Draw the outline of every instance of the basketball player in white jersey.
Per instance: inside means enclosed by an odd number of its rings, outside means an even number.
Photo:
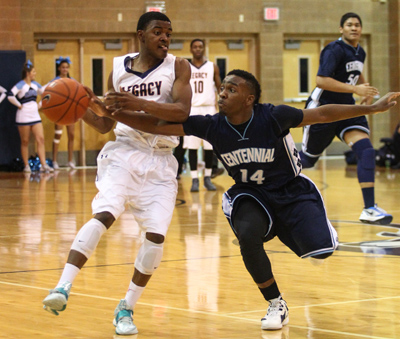
[[[56,315],[65,309],[73,281],[96,247],[102,235],[124,211],[127,204],[145,235],[145,238],[136,257],[134,274],[125,297],[120,302],[114,312],[114,323],[117,334],[128,335],[139,333],[133,322],[133,309],[153,273],[161,262],[164,240],[171,220],[177,193],[177,162],[171,151],[178,143],[178,137],[168,137],[140,132],[118,122],[115,129],[116,140],[107,143],[97,158],[98,170],[96,184],[99,191],[92,203],[94,217],[81,228],[72,244],[68,259],[58,284],[43,301],[46,310]],[[138,21],[137,34],[140,44],[140,52],[114,58],[113,71],[109,79],[110,91],[129,93],[128,99],[113,103],[106,102],[114,107],[146,113],[167,121],[184,122],[189,116],[191,99],[190,68],[188,61],[168,54],[172,31],[170,19],[162,13],[149,12],[142,15]],[[87,88],[93,100],[83,120],[100,132],[107,133],[114,125],[114,121],[105,117],[99,117],[95,114],[106,110],[106,106]]]
[[[194,39],[191,43],[190,48],[193,57],[191,63],[191,77],[190,84],[192,88],[192,106],[190,115],[212,115],[217,112],[216,105],[216,87],[218,90],[221,84],[221,80],[218,66],[212,62],[207,60],[205,56],[205,42],[200,39]],[[199,182],[197,166],[198,162],[198,150],[203,143],[205,161],[204,184],[206,189],[212,191],[216,190],[215,185],[211,182],[211,178],[213,161],[213,150],[210,143],[195,136],[184,136],[183,149],[189,149],[189,162],[191,171],[192,183],[191,192],[199,192]]]

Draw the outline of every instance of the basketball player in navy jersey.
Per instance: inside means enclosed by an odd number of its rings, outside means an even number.
[[[265,330],[277,330],[289,322],[288,307],[282,297],[273,275],[270,262],[262,245],[276,236],[297,255],[302,258],[324,259],[330,256],[338,245],[337,233],[328,220],[322,197],[313,182],[301,173],[301,165],[299,155],[289,131],[290,128],[333,121],[386,111],[397,103],[394,100],[400,93],[389,93],[372,105],[325,105],[317,108],[300,110],[286,105],[258,104],[261,91],[258,82],[252,74],[241,70],[233,70],[224,78],[219,94],[220,98],[218,102],[220,112],[214,115],[200,116],[191,116],[182,124],[174,124],[162,122],[155,117],[122,110],[115,104],[108,107],[110,111],[104,113],[110,117],[145,132],[169,135],[195,135],[211,143],[216,154],[235,183],[223,196],[222,208],[239,242],[242,256],[246,267],[269,305],[266,315],[261,321],[261,328]],[[124,100],[124,93],[110,93],[110,100]]]
[[[72,244],[68,259],[58,284],[43,301],[46,310],[56,315],[61,311],[65,310],[72,283],[97,246],[101,237],[113,223],[124,211],[127,204],[145,236],[136,258],[134,274],[124,299],[120,301],[114,313],[114,323],[117,334],[128,335],[139,333],[133,322],[133,309],[152,275],[161,262],[163,251],[163,244],[171,220],[177,193],[177,183],[176,179],[177,163],[171,151],[178,144],[178,138],[144,133],[118,122],[115,128],[116,140],[109,142],[104,146],[97,159],[98,170],[96,184],[99,191],[92,203],[94,217],[81,228]],[[168,54],[172,31],[171,22],[164,13],[148,12],[140,17],[137,27],[137,35],[140,45],[140,52],[114,58],[113,70],[109,80],[109,90],[128,94],[130,109],[168,121],[183,122],[189,116],[191,100],[190,74],[190,66],[187,60]],[[106,133],[113,128],[115,121],[106,117],[100,117],[94,113],[105,111],[105,104],[96,98],[83,119],[87,123],[102,133]],[[124,102],[114,104],[124,106]],[[93,92],[87,89],[94,98]]]
[[[191,41],[190,48],[192,54],[191,67],[191,78],[190,82],[192,89],[192,106],[190,115],[200,115],[215,114],[217,110],[216,105],[216,88],[220,88],[221,80],[218,66],[205,58],[205,42],[200,39],[195,39]],[[198,192],[199,188],[198,157],[198,150],[203,143],[205,165],[204,174],[204,187],[210,191],[215,191],[216,187],[211,181],[213,161],[213,152],[211,144],[194,136],[184,136],[183,149],[189,149],[189,161],[191,172],[192,181],[191,192]]]
[[[353,93],[363,97],[361,104],[372,101],[373,96],[378,95],[378,90],[366,83],[362,72],[366,55],[365,51],[359,44],[362,28],[362,21],[356,13],[347,13],[341,17],[340,26],[341,38],[327,45],[321,53],[320,64],[316,80],[317,86],[307,100],[306,108],[311,108],[327,104],[355,104]],[[309,168],[314,166],[320,156],[336,136],[351,147],[357,157],[357,173],[364,201],[364,208],[360,216],[360,221],[367,223],[390,224],[393,217],[375,203],[374,183],[375,179],[375,151],[369,138],[369,127],[366,117],[358,117],[338,122],[304,127],[302,150],[300,154],[303,168]]]

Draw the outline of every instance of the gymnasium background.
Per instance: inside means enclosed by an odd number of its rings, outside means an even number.
[[[303,109],[305,100],[314,87],[320,51],[327,43],[338,38],[340,17],[347,12],[356,12],[363,19],[363,36],[361,44],[368,54],[364,72],[369,82],[383,93],[400,90],[400,66],[399,62],[400,48],[400,0],[282,0],[278,1],[238,0],[221,0],[217,2],[209,0],[124,1],[117,0],[2,0],[0,4],[0,51],[26,51],[26,57],[34,62],[38,74],[37,81],[43,85],[55,77],[55,60],[60,56],[69,56],[72,61],[70,73],[73,78],[94,89],[100,97],[106,90],[108,76],[112,68],[112,57],[138,51],[135,31],[138,18],[150,7],[163,7],[171,20],[174,33],[170,53],[190,59],[189,43],[194,38],[206,39],[208,58],[220,66],[222,75],[232,69],[239,68],[255,73],[262,86],[262,101],[277,104],[286,103]],[[101,135],[83,123],[77,123],[75,147],[78,165],[94,165],[97,154],[106,141],[114,138],[113,133]],[[369,117],[374,147],[380,147],[379,138],[391,135],[399,119],[399,106],[395,107],[390,113]],[[46,150],[49,157],[51,151],[54,126],[42,115],[45,130]],[[328,150],[328,154],[341,154],[348,148],[337,140]],[[265,20],[265,8],[272,8],[272,15],[279,14],[278,20]],[[67,139],[64,135],[60,145],[60,157],[66,156]],[[292,133],[297,144],[301,143],[302,129],[293,129]]]

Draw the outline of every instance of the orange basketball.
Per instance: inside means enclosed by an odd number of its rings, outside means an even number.
[[[67,78],[60,78],[48,84],[42,95],[42,109],[45,115],[54,123],[62,125],[69,125],[74,123],[80,119],[85,114],[89,104],[89,98],[82,84],[73,79]]]

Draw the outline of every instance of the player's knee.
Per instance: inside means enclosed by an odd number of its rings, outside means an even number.
[[[258,237],[250,232],[241,232],[239,233],[238,234],[238,239],[241,250],[241,252],[249,252],[256,250],[256,248],[263,247],[263,242],[262,238]]]
[[[154,243],[159,244],[163,243],[165,239],[165,238],[162,234],[147,232],[146,235],[146,239]]]
[[[79,252],[83,254],[87,259],[91,256],[94,250],[95,250],[102,235],[106,232],[107,228],[98,220],[93,218],[86,223],[80,230],[76,236],[74,241],[71,247],[71,249]]]
[[[303,168],[310,168],[314,167],[315,163],[318,161],[319,157],[310,157],[305,154],[301,151],[299,153],[301,162]]]
[[[96,213],[94,217],[94,219],[95,219],[101,222],[107,229],[111,227],[111,226],[115,220],[115,217],[109,212],[105,211],[105,212]]]
[[[162,257],[163,253],[163,243],[155,243],[146,239],[145,239],[142,245],[139,250],[138,254],[135,261],[135,268],[143,274],[148,275],[152,275],[158,267],[161,262]]]

